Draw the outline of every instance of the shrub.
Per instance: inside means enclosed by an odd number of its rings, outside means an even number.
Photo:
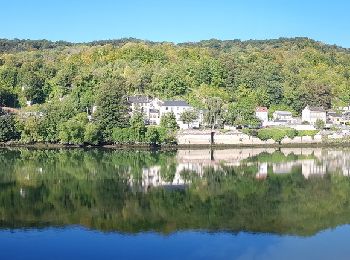
[[[316,130],[300,130],[297,132],[297,136],[301,136],[299,137],[306,136],[311,136],[313,137],[320,131]]]
[[[315,123],[316,130],[317,129],[323,129],[325,126],[325,122],[323,120],[319,119],[317,119]]]
[[[145,141],[150,144],[155,144],[159,143],[159,134],[158,127],[148,127],[147,130],[145,137]]]
[[[1,142],[5,142],[10,140],[17,139],[18,137],[18,132],[15,125],[15,121],[13,116],[9,115],[1,115],[0,118],[0,140]]]
[[[80,145],[84,143],[85,126],[88,122],[86,113],[80,113],[75,116],[64,123],[60,126],[59,137],[61,143],[68,144],[73,144]]]
[[[44,134],[43,130],[42,121],[40,118],[34,116],[30,116],[30,117],[23,119],[19,124],[21,135],[21,141],[25,143],[29,143],[42,142],[44,141]]]
[[[84,142],[88,144],[94,145],[98,145],[100,143],[101,139],[101,134],[99,126],[93,123],[88,123],[85,127],[84,138]]]
[[[114,128],[112,132],[112,141],[116,144],[121,144],[130,143],[131,139],[131,132],[130,128]]]
[[[284,137],[294,138],[297,134],[297,132],[295,129],[289,128],[262,128],[264,129],[259,129],[258,132],[257,136],[262,140],[265,140],[272,139],[277,142],[281,142]]]

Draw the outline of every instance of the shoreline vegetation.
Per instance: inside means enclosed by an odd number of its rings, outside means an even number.
[[[142,144],[110,144],[88,145],[61,144],[59,143],[32,143],[32,144],[16,142],[0,142],[0,148],[22,148],[45,149],[72,149],[76,148],[83,149],[121,149],[121,150],[125,149],[154,150],[166,150],[191,149],[204,149],[210,148],[215,149],[238,148],[290,148],[288,147],[296,148],[315,147],[319,148],[338,147],[350,147],[350,139],[338,139],[336,140],[330,140],[317,143],[281,143],[249,144],[190,144],[166,144],[162,145]]]

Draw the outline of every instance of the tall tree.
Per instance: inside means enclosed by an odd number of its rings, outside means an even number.
[[[102,131],[106,140],[111,140],[112,133],[114,128],[121,128],[129,126],[129,107],[127,102],[126,89],[126,84],[124,79],[120,77],[113,80],[109,80],[101,84],[98,89],[96,105],[97,103],[96,119],[99,124]]]
[[[206,115],[206,121],[213,131],[215,127],[219,122],[222,118],[223,114],[223,102],[221,98],[213,97],[209,98],[208,98],[205,103],[206,103],[207,112]]]
[[[130,119],[130,126],[134,136],[135,141],[141,142],[144,140],[146,131],[146,128],[144,120],[144,116],[142,112],[136,111],[136,113],[135,111]]]

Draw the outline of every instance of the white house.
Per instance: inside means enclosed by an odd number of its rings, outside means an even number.
[[[302,121],[304,122],[308,122],[312,124],[315,124],[317,120],[321,120],[325,122],[326,123],[327,118],[326,111],[322,108],[318,107],[314,107],[306,106],[302,111]]]
[[[332,124],[337,125],[343,124],[343,115],[340,113],[338,113],[334,111],[328,111],[327,114],[327,121]]]
[[[267,107],[257,107],[255,113],[256,117],[262,121],[262,125],[265,126],[267,124],[268,120],[268,111]]]
[[[167,113],[173,112],[176,118],[177,124],[179,125],[180,129],[188,129],[188,125],[183,123],[180,119],[181,114],[185,111],[189,110],[193,110],[193,106],[192,108],[186,101],[178,100],[169,100],[161,103],[160,110],[160,118]],[[197,120],[190,124],[190,128],[199,127],[200,123],[200,114]]]
[[[130,111],[131,115],[136,111],[142,112],[143,113],[145,118],[145,122],[148,124],[157,125],[160,123],[160,115],[159,110],[161,103],[159,99],[141,95],[135,95],[137,96],[132,96],[128,97],[128,102],[130,107]]]
[[[278,110],[273,113],[273,117],[274,121],[279,120],[281,120],[289,122],[293,121],[292,113],[288,111],[278,111]]]

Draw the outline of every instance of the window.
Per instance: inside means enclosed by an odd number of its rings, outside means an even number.
[[[168,107],[166,107],[165,110],[168,110]]]

